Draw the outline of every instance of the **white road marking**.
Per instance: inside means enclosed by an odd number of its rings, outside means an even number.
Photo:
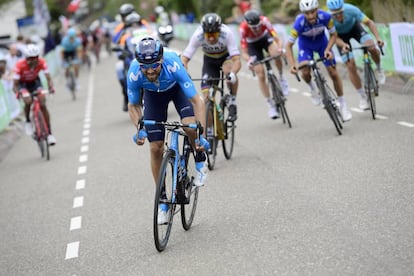
[[[79,167],[78,168],[78,175],[85,174],[87,171],[87,167],[85,166],[81,166]]]
[[[80,163],[85,162],[88,160],[88,157],[85,153],[83,156],[82,154],[79,158],[79,162],[82,162]]]
[[[358,113],[362,113],[365,111],[359,108],[349,108],[353,111]]]
[[[78,241],[76,242],[68,243],[67,246],[66,250],[65,259],[69,259],[76,258],[79,256],[79,246],[80,242]]]
[[[384,120],[388,119],[388,117],[383,115],[377,114],[376,113],[375,118],[379,119]]]
[[[91,119],[89,116],[85,116],[84,122],[86,123],[90,123]]]
[[[85,123],[83,127],[85,129],[89,129],[91,125],[89,123]]]
[[[299,89],[295,88],[289,88],[289,91],[294,93],[298,93],[299,91]]]
[[[89,143],[90,139],[89,141],[89,137],[83,137],[81,141],[83,143],[81,144],[85,144]]]
[[[73,201],[73,208],[78,208],[83,206],[84,197],[82,196],[77,196],[79,197],[75,197]]]
[[[83,179],[79,179],[81,180],[77,180],[76,185],[76,190],[80,190],[85,188],[85,180]]]
[[[82,134],[84,135],[82,136],[88,136],[90,134],[90,130],[84,130]]]
[[[70,231],[76,230],[81,228],[82,221],[82,217],[80,216],[75,217],[71,218],[70,229]]]
[[[87,152],[89,148],[88,145],[84,145],[81,147],[81,152],[84,153],[82,152]]]
[[[400,121],[396,123],[402,126],[413,128],[414,128],[414,124],[403,121]]]

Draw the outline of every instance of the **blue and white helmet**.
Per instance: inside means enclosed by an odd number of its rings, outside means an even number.
[[[318,0],[300,0],[299,7],[301,12],[311,11],[312,10],[319,7],[319,5]]]
[[[156,62],[160,60],[163,56],[163,48],[162,43],[158,40],[150,36],[148,36],[141,39],[135,49],[135,56],[138,62],[140,63],[151,64]]]
[[[327,1],[327,5],[330,11],[331,10],[337,10],[342,9],[343,5],[344,5],[344,1],[342,0],[329,0]]]

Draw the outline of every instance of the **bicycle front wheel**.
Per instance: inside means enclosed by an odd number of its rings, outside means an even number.
[[[371,113],[374,120],[376,119],[376,109],[375,96],[378,95],[378,87],[377,80],[376,80],[374,72],[370,66],[366,69],[367,75],[365,76],[366,82],[366,94],[367,94],[370,105]]]
[[[210,146],[210,150],[207,151],[207,161],[209,170],[213,170],[214,169],[217,152],[217,146],[218,140],[216,134],[217,132],[215,128],[216,124],[215,121],[217,118],[216,119],[214,115],[218,113],[215,112],[215,107],[214,102],[213,102],[209,100],[206,105],[206,121],[207,133],[206,137],[209,142]]]
[[[273,95],[273,98],[281,116],[284,124],[286,124],[286,122],[290,129],[292,126],[287,111],[285,104],[286,100],[279,83],[275,76],[271,75],[272,76],[269,76],[270,87]]]
[[[72,96],[72,100],[76,100],[76,85],[75,72],[74,74],[73,69],[70,69],[69,74],[69,88],[71,92]]]
[[[173,174],[174,166],[174,159],[175,153],[172,151],[167,151],[165,154],[161,165],[157,183],[154,204],[153,227],[155,246],[159,252],[163,251],[166,247],[170,236],[176,205],[172,202],[173,194],[174,172]],[[159,217],[163,219],[163,223],[159,221]],[[159,214],[166,211],[166,214]]]
[[[37,142],[41,153],[41,157],[47,159],[45,160],[50,160],[50,156],[49,145],[47,141],[48,132],[49,132],[47,125],[42,112],[40,111],[36,113],[35,126],[35,133]]]
[[[342,125],[340,121],[340,118],[342,118],[341,114],[340,114],[338,106],[336,102],[336,98],[334,93],[328,85],[321,83],[321,88],[322,90],[320,91],[323,96],[323,101],[324,107],[326,110],[336,129],[339,135],[342,135]]]
[[[219,122],[219,123],[223,123],[225,136],[222,142],[223,151],[226,159],[228,160],[231,159],[234,147],[235,131],[236,126],[234,121],[231,121],[227,120],[229,113],[229,108],[228,110],[229,105],[227,103],[229,102],[227,98],[223,98],[220,103],[221,108],[223,111],[223,115],[224,121]],[[229,98],[229,95],[224,96]]]
[[[183,181],[182,185],[184,186],[185,195],[188,203],[181,205],[181,217],[182,225],[185,230],[189,230],[190,229],[195,216],[196,209],[198,200],[199,187],[193,185],[196,175],[195,160],[193,155],[190,150],[189,150],[184,153],[185,162],[186,166],[186,175],[182,181]],[[191,148],[191,145],[188,146]]]

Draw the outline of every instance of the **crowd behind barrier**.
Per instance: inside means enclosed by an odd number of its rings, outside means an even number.
[[[378,24],[378,30],[385,43],[384,50],[385,56],[382,57],[382,66],[385,71],[390,72],[409,74],[414,74],[414,24],[410,23],[391,23],[387,25]],[[10,122],[20,114],[22,110],[22,106],[16,99],[12,89],[12,84],[2,80],[0,83],[0,133],[8,126]],[[188,40],[199,25],[198,23],[179,23],[174,26],[174,34],[176,39],[184,40]],[[61,66],[58,48],[46,54],[46,58],[52,77],[57,75]],[[276,24],[274,26],[280,37],[286,42],[291,26]],[[356,51],[354,54],[357,65],[362,67],[362,51]],[[239,39],[238,25],[228,24],[233,31],[237,39]],[[342,62],[336,49],[337,62]],[[297,44],[295,44],[294,51],[297,52]]]

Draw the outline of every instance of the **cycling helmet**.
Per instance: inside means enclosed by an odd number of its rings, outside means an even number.
[[[40,50],[38,46],[34,44],[28,44],[26,47],[26,52],[25,54],[26,58],[30,58],[37,57],[40,55]]]
[[[67,35],[68,37],[72,38],[76,37],[77,33],[75,29],[74,28],[70,28],[69,30],[68,28]]]
[[[136,10],[135,9],[133,5],[129,3],[124,3],[126,4],[121,5],[119,9],[119,14],[124,18],[128,15],[132,13],[132,12]]]
[[[134,12],[132,12],[132,13],[127,16],[126,15],[125,22],[126,27],[128,27],[132,25],[133,24],[137,24],[141,23],[141,17],[138,13]]]
[[[156,62],[160,60],[163,56],[163,47],[160,41],[155,39],[152,37],[147,36],[147,37],[142,38],[138,44],[135,49],[135,56],[138,62],[140,63],[151,64]]]
[[[156,8],[155,6],[154,13],[158,15],[164,12],[164,10],[163,6],[157,6]]]
[[[260,24],[260,12],[257,10],[251,9],[253,10],[248,10],[244,15],[244,19],[245,19],[248,25],[252,26],[256,26]]]
[[[327,3],[327,7],[328,5],[329,10],[337,10],[342,9],[344,2],[343,0],[328,0]]]
[[[312,10],[319,7],[319,5],[318,0],[300,0],[299,7],[301,12],[311,11]]]
[[[212,33],[219,32],[221,27],[222,21],[221,17],[218,14],[214,13],[208,13],[204,15],[201,20],[201,24],[204,32],[207,33]]]

